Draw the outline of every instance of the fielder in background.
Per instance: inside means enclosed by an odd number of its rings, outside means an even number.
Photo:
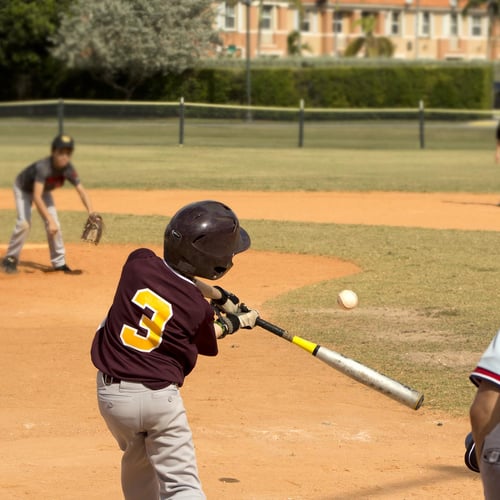
[[[100,413],[123,453],[121,464],[121,481],[124,497],[128,500],[153,500],[174,498],[205,499],[199,477],[192,435],[179,389],[195,366],[198,355],[215,356],[218,352],[217,340],[242,328],[253,328],[258,317],[258,311],[241,312],[238,298],[219,287],[223,297],[216,304],[224,311],[218,316],[201,291],[212,288],[196,278],[219,279],[232,267],[233,256],[250,248],[250,238],[230,208],[216,201],[200,201],[185,206],[175,214],[165,229],[163,259],[147,248],[137,249],[130,254],[125,262],[112,304],[105,319],[98,328],[91,349],[91,359],[97,370],[97,396]]]
[[[7,273],[16,273],[20,254],[29,234],[31,228],[32,208],[33,202],[45,224],[51,263],[54,270],[66,273],[71,273],[71,269],[66,264],[64,244],[57,212],[51,192],[63,185],[66,179],[74,186],[89,214],[92,212],[91,202],[71,161],[74,148],[74,141],[72,137],[62,134],[55,137],[52,142],[51,155],[28,166],[17,175],[13,188],[17,213],[16,224],[12,234],[6,254],[2,262],[3,269]]]
[[[473,443],[475,443],[476,463],[482,478],[484,494],[486,500],[498,499],[500,490],[500,332],[498,332],[482,356],[477,366],[470,376],[470,380],[477,386],[477,391],[470,409],[470,418],[472,430]]]

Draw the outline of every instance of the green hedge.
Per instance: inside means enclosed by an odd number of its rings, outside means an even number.
[[[335,108],[366,107],[416,107],[421,99],[429,107],[460,109],[492,109],[492,66],[458,66],[448,67],[437,65],[394,66],[390,67],[356,67],[341,66],[328,68],[257,68],[251,70],[251,93],[253,105],[270,106],[297,107],[300,99],[304,99],[307,107]],[[244,69],[210,69],[190,70],[181,76],[164,77],[163,90],[155,98],[161,100],[176,100],[182,96],[186,101],[211,103],[246,104],[246,73]]]
[[[307,108],[387,108],[416,107],[421,99],[426,107],[460,109],[491,109],[493,105],[493,75],[495,67],[492,63],[474,63],[383,61],[366,61],[358,60],[318,65],[307,63],[293,65],[280,62],[264,65],[257,61],[251,61],[251,104],[257,106],[297,107],[303,98]],[[218,65],[213,60],[210,65],[186,71],[179,75],[159,75],[144,82],[132,97],[135,101],[177,101],[181,96],[188,102],[195,102],[219,104],[247,104],[246,67],[243,60],[236,66]],[[44,99],[60,98],[120,100],[124,98],[122,94],[94,78],[89,72],[61,68],[52,72],[52,78],[44,78],[44,85],[39,85],[29,98]],[[15,81],[7,75],[2,75],[0,67],[0,76],[4,76],[4,88],[0,95],[0,99],[14,100],[15,92],[10,88]]]

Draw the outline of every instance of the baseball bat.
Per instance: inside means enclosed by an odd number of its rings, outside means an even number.
[[[424,400],[423,394],[387,376],[352,359],[346,357],[339,353],[295,335],[290,334],[289,332],[259,317],[256,321],[256,325],[300,347],[328,365],[355,380],[379,392],[412,409],[416,410],[420,408]]]
[[[300,347],[328,365],[355,380],[379,392],[412,409],[417,410],[422,406],[424,399],[423,394],[381,373],[339,353],[290,333],[286,330],[259,317],[256,321],[256,325]],[[221,292],[207,283],[196,280],[195,283],[205,296],[212,299],[221,299]],[[247,309],[245,305],[240,304],[241,311]]]

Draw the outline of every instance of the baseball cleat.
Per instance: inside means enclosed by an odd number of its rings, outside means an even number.
[[[58,266],[54,268],[53,269],[54,272],[64,272],[65,274],[76,275],[82,274],[82,271],[78,269],[76,270],[74,270],[70,268],[65,264],[64,265]]]
[[[18,272],[17,267],[17,261],[16,257],[8,256],[3,259],[2,264],[5,273],[10,274],[14,274]]]

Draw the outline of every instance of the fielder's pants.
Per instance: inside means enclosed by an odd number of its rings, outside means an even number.
[[[181,396],[177,386],[172,385],[160,390],[150,390],[141,384],[122,381],[118,383],[112,383],[99,371],[97,377],[97,393],[99,409],[110,431],[115,438],[123,452],[121,467],[122,490],[126,500],[162,500],[167,499],[202,500],[206,498],[202,490],[199,478],[192,436]]]
[[[12,234],[6,254],[6,256],[13,257],[18,261],[22,249],[28,237],[31,227],[33,197],[32,193],[26,192],[22,190],[15,184],[13,188],[17,214],[16,224]],[[53,198],[50,192],[44,192],[42,197],[50,214],[59,228],[58,232],[54,235],[50,234],[46,224],[47,236],[51,262],[53,267],[61,266],[65,264],[65,250],[59,221],[56,208],[54,204]]]
[[[480,468],[481,478],[483,483],[483,487],[485,500],[498,500],[500,493],[500,423],[493,430],[485,439],[481,455]]]

